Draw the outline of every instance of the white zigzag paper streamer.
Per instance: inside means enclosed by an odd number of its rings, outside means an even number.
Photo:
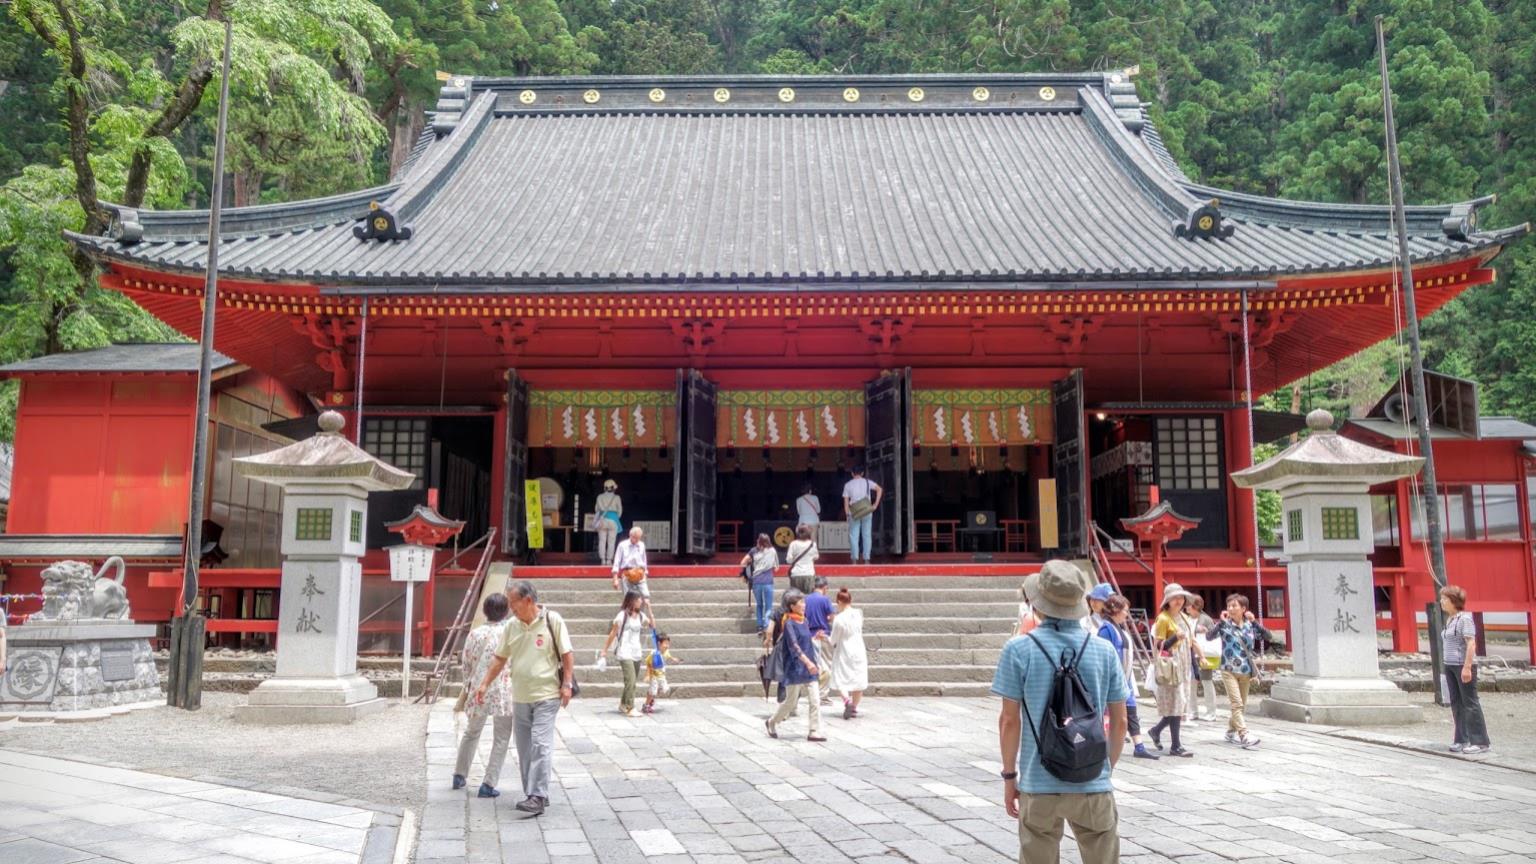
[[[748,440],[754,442],[758,440],[758,432],[752,408],[747,408],[744,413],[743,418],[744,431]]]
[[[838,427],[835,420],[830,406],[824,406],[822,414],[823,426],[828,436],[835,438],[839,433]]]
[[[634,433],[634,437],[644,439],[647,435],[647,428],[645,424],[644,414],[642,406],[636,405],[633,411],[633,421],[632,426]]]
[[[805,411],[797,412],[795,423],[797,432],[801,443],[810,443],[811,437]]]
[[[611,429],[615,440],[622,440],[625,436],[623,425],[623,413],[621,408],[614,408],[611,414]]]
[[[942,440],[948,437],[948,433],[945,421],[943,407],[938,407],[934,409],[933,415],[935,432],[936,439]]]
[[[975,439],[973,427],[971,420],[971,412],[965,410],[962,414],[960,425],[965,442],[969,444],[974,443]]]
[[[766,426],[768,443],[773,444],[777,444],[780,440],[780,436],[776,418],[776,414],[770,411],[766,413]]]
[[[585,431],[587,440],[594,441],[598,438],[598,429],[595,409],[589,408],[583,415],[583,424]]]
[[[999,433],[998,416],[996,412],[989,412],[987,419],[989,432],[995,441],[1001,441],[1003,436]]]
[[[1025,406],[1018,407],[1018,413],[1020,434],[1022,438],[1030,438],[1032,433],[1028,410]]]
[[[574,419],[574,406],[568,406],[561,413],[562,432],[565,439],[575,439],[576,433]]]

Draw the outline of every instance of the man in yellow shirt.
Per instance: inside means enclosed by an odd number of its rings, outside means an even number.
[[[505,627],[501,643],[473,697],[477,703],[483,702],[487,690],[503,669],[510,669],[514,708],[514,737],[525,800],[515,805],[518,810],[538,817],[547,808],[557,710],[569,704],[574,684],[574,659],[568,629],[559,614],[539,606],[535,587],[527,581],[517,581],[508,586],[507,593],[513,616]]]

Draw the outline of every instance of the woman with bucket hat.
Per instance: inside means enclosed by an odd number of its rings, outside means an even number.
[[[1189,757],[1194,755],[1182,746],[1180,734],[1183,718],[1190,708],[1190,685],[1193,671],[1192,656],[1195,644],[1193,623],[1184,612],[1185,605],[1194,595],[1175,582],[1165,587],[1159,614],[1152,627],[1153,646],[1157,653],[1154,663],[1156,688],[1156,703],[1161,719],[1148,733],[1156,750],[1164,750],[1159,737],[1165,728],[1171,732],[1170,756]]]

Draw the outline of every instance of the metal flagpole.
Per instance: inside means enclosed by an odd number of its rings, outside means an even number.
[[[202,683],[202,664],[206,625],[204,617],[197,611],[198,577],[202,543],[202,527],[206,498],[212,360],[217,300],[217,277],[232,38],[232,24],[225,13],[221,80],[210,198],[207,262],[203,300],[195,430],[184,562],[181,614],[172,622],[171,652],[167,700],[169,705],[195,711],[201,707]]]
[[[1436,591],[1435,601],[1430,603],[1427,612],[1432,671],[1436,678],[1436,704],[1444,704],[1438,684],[1441,660],[1438,636],[1443,623],[1443,615],[1438,602],[1439,590],[1446,586],[1445,553],[1429,415],[1411,259],[1407,236],[1400,163],[1390,87],[1382,15],[1377,15],[1374,19],[1383,96],[1384,119],[1392,210],[1402,276],[1401,280],[1406,316],[1405,327],[1410,349],[1415,421],[1421,455],[1424,459],[1422,493],[1430,556],[1431,575]]]

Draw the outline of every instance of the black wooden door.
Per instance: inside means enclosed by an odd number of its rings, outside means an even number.
[[[907,551],[911,531],[908,501],[911,483],[911,470],[908,409],[910,387],[908,371],[887,373],[866,385],[866,477],[883,489],[881,504],[872,516],[872,545],[874,553],[899,556]]]
[[[1054,435],[1053,458],[1053,472],[1056,482],[1059,554],[1081,557],[1087,557],[1089,536],[1088,502],[1084,487],[1086,444],[1082,371],[1078,369],[1053,384]]]
[[[674,489],[673,538],[675,551],[684,554],[707,556],[715,552],[716,452],[715,448],[717,387],[696,370],[679,370],[677,380],[678,447],[674,467]]]
[[[516,555],[523,551],[525,531],[524,484],[527,473],[528,451],[528,415],[529,397],[528,384],[510,368],[507,373],[507,416],[505,440],[503,521],[501,527],[502,549],[505,554]]]

